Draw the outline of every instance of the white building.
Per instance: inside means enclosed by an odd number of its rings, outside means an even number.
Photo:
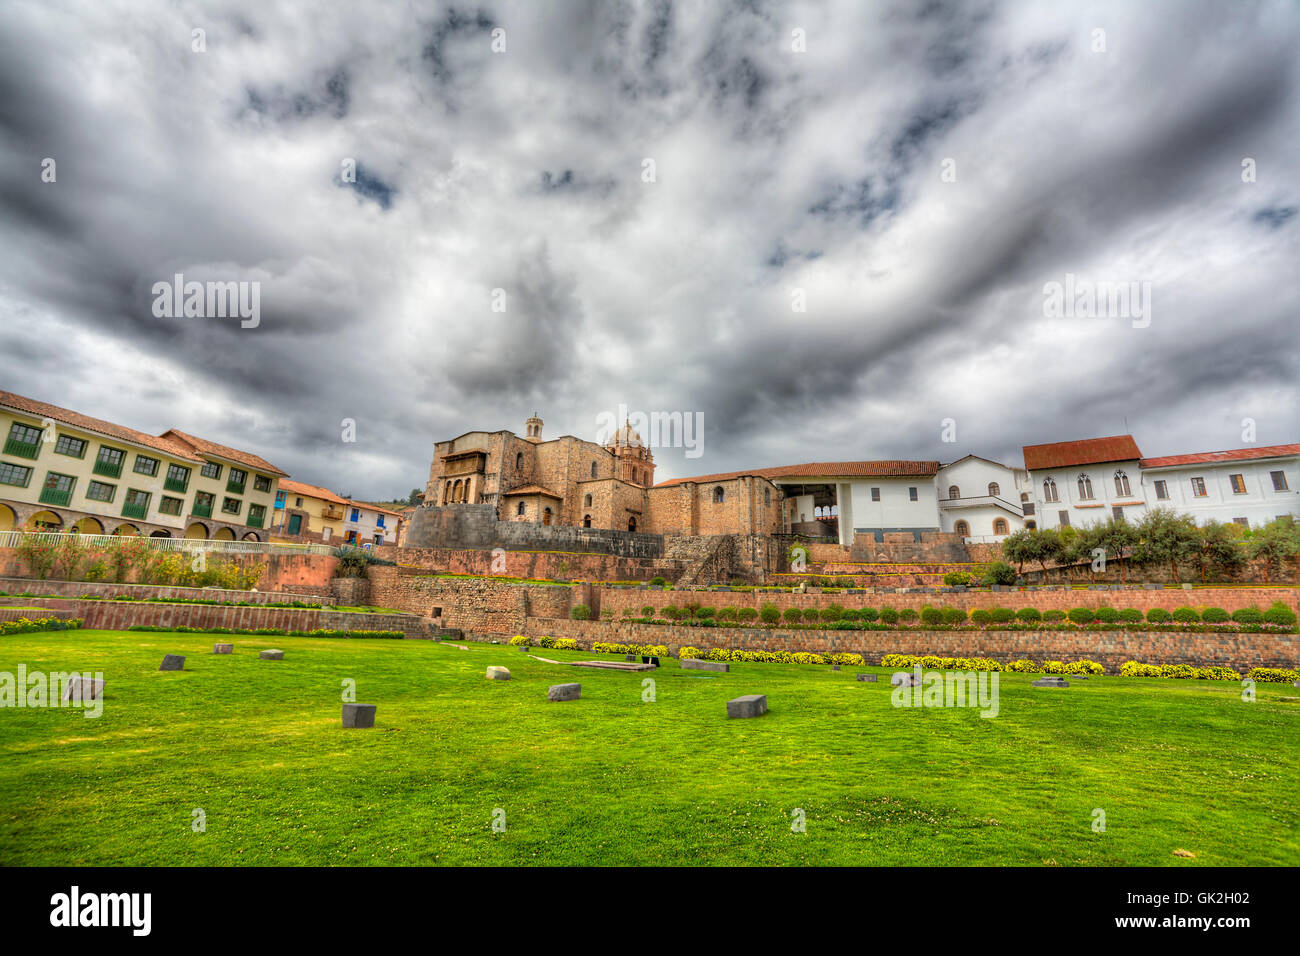
[[[400,513],[357,501],[349,501],[345,509],[343,524],[344,543],[363,547],[389,544],[393,545],[397,544],[399,528],[402,518]]]
[[[1149,507],[1166,506],[1180,512],[1192,512],[1200,525],[1211,519],[1250,525],[1266,524],[1282,516],[1300,512],[1300,445],[1292,444],[1146,459],[1142,461],[1143,490]]]
[[[1167,507],[1179,513],[1190,513],[1200,525],[1212,519],[1258,526],[1284,515],[1300,512],[1297,488],[1300,483],[1300,444],[1258,447],[1144,459],[1130,434],[1085,440],[1027,446],[1022,449],[1041,527],[1081,526],[1103,522],[1112,516],[1137,521],[1151,508]]]
[[[935,478],[940,531],[958,534],[969,541],[995,541],[1027,526],[1034,527],[1035,506],[1026,471],[973,455],[968,456],[941,467]]]

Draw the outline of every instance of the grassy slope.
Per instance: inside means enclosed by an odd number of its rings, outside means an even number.
[[[851,668],[733,664],[729,675],[682,672],[673,661],[656,673],[657,703],[641,702],[642,675],[562,667],[532,660],[514,648],[471,645],[469,651],[427,642],[233,636],[234,656],[211,656],[212,635],[81,631],[0,638],[0,670],[103,670],[108,684],[104,715],[92,721],[74,710],[0,709],[0,864],[1098,864],[1300,864],[1297,805],[1299,704],[1278,702],[1292,687],[1260,684],[1257,704],[1242,703],[1238,684],[1099,678],[1058,691],[1031,688],[1031,675],[1002,675],[1000,716],[982,720],[974,709],[893,709],[888,684],[856,683]],[[341,730],[341,680],[356,679],[359,700],[380,705],[375,730]],[[724,701],[744,693],[767,693],[772,711],[758,720],[726,720]],[[584,686],[581,702],[549,704],[546,685],[577,680]],[[183,674],[156,671],[165,651],[189,655]],[[512,682],[486,682],[483,669],[493,663],[511,667]],[[798,806],[807,814],[807,833],[791,833],[789,812]],[[191,832],[191,809],[207,811],[207,833]],[[258,649],[284,647],[284,662],[261,662]],[[1107,833],[1090,830],[1095,806],[1107,811]],[[507,833],[491,832],[493,808],[506,810]],[[592,655],[547,651],[548,658],[581,659]],[[1171,856],[1176,847],[1196,852],[1194,861]]]

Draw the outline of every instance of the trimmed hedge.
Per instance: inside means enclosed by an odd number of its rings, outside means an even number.
[[[1197,667],[1186,664],[1170,664],[1156,665],[1130,661],[1122,665],[1120,671],[1121,676],[1130,677],[1153,677],[1170,679],[1241,680],[1241,675],[1230,668],[1221,666]]]
[[[384,630],[319,629],[307,630],[289,630],[274,628],[236,628],[220,627],[202,628],[187,626],[130,625],[127,631],[188,633],[205,634],[227,634],[269,636],[289,636],[312,637],[404,639],[406,634],[402,631]]]
[[[49,631],[73,630],[81,628],[84,620],[78,618],[68,619],[51,617],[31,619],[23,617],[16,620],[0,622],[0,636],[15,634]]]

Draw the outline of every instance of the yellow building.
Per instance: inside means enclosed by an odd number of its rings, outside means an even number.
[[[275,502],[271,541],[299,542],[341,543],[343,539],[343,524],[348,501],[326,488],[286,479],[280,481]]]
[[[258,456],[173,429],[156,436],[8,392],[0,391],[0,428],[5,440],[0,452],[0,530],[74,530],[91,534],[128,534],[225,540],[266,540],[278,484],[285,473]]]

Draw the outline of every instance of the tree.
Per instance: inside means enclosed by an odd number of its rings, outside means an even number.
[[[1283,568],[1286,560],[1300,554],[1300,527],[1291,516],[1285,516],[1275,520],[1257,531],[1253,532],[1247,541],[1247,549],[1251,559],[1260,560],[1263,566],[1265,584],[1270,582],[1270,572],[1274,567]]]
[[[1236,531],[1237,525],[1226,525],[1216,520],[1211,520],[1199,529],[1198,544],[1198,556],[1201,582],[1205,584],[1207,567],[1213,568],[1226,576],[1242,567],[1246,562],[1246,555],[1239,541],[1239,532]]]
[[[1101,550],[1104,559],[1118,561],[1121,584],[1126,584],[1126,567],[1124,559],[1137,545],[1139,536],[1137,530],[1124,519],[1111,517],[1107,522],[1090,526],[1081,532],[1075,543],[1075,552],[1081,560],[1090,561],[1095,559],[1097,550]]]
[[[410,492],[406,503],[410,506],[415,506],[419,503],[420,497],[422,493],[420,489],[414,487]]]
[[[1193,517],[1188,514],[1179,515],[1169,508],[1159,508],[1148,511],[1136,528],[1138,539],[1134,552],[1134,559],[1139,563],[1168,563],[1174,583],[1180,583],[1178,572],[1178,563],[1189,559],[1197,553],[1199,544],[1199,533]]]
[[[1059,563],[1068,552],[1068,539],[1063,537],[1062,531],[1054,528],[1034,529],[1034,559],[1038,561],[1046,578],[1047,562]]]
[[[1033,561],[1037,557],[1034,548],[1033,533],[1034,529],[1026,529],[1022,528],[1008,535],[1001,544],[1002,555],[1007,561],[1016,563],[1018,573],[1023,573],[1023,566],[1026,561]]]

